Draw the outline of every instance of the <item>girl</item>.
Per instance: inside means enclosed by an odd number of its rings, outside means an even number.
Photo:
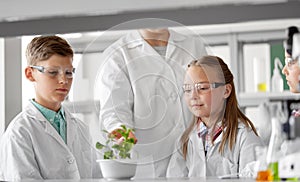
[[[255,160],[255,154],[254,150],[255,146],[262,145],[261,141],[252,122],[242,113],[238,106],[233,79],[233,75],[221,58],[213,56],[205,56],[198,60],[192,61],[188,66],[183,87],[186,102],[191,112],[194,114],[194,118],[190,125],[185,131],[179,140],[177,150],[173,155],[170,161],[167,172],[167,177],[197,177],[227,175],[237,175],[242,173],[248,176],[249,174],[245,167],[250,162]]]

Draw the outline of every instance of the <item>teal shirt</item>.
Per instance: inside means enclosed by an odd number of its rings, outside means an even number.
[[[61,106],[61,109],[57,112],[54,111],[44,107],[36,102],[35,102],[33,98],[31,101],[35,106],[51,124],[56,130],[62,138],[66,144],[66,124],[64,112],[63,108]]]

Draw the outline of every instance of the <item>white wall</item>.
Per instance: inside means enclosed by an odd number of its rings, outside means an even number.
[[[102,63],[101,53],[84,53],[84,54],[76,56],[77,60],[74,60],[74,65],[76,69],[75,77],[73,81],[73,85],[69,97],[69,101],[76,102],[86,103],[90,106],[88,112],[82,113],[75,112],[74,114],[88,124],[89,126],[93,141],[92,146],[101,138],[101,132],[100,123],[98,118],[98,114],[99,108],[97,108],[99,105],[97,86],[96,79],[97,75]]]
[[[231,65],[230,64],[230,49],[228,45],[223,45],[219,46],[212,46],[209,48],[213,56],[214,55],[219,57],[228,65],[229,69]]]
[[[0,139],[5,129],[5,90],[4,73],[4,40],[3,38],[0,38]]]
[[[27,65],[26,54],[25,56],[26,48],[28,44],[35,36],[24,36],[23,38],[22,36],[22,41],[21,45],[22,45],[21,51],[22,63],[22,109],[27,106],[29,99],[31,99],[35,97],[34,87],[32,83],[25,77],[25,75],[24,71]]]
[[[98,69],[99,69],[102,63],[101,60],[101,53],[85,53],[81,55],[77,55],[79,60],[73,60],[76,62],[78,61],[76,68],[75,79],[74,77],[73,84],[73,89],[71,90],[70,97],[70,101],[79,101],[94,100],[94,95],[96,94],[94,91],[95,83],[94,85],[96,78]]]
[[[21,80],[22,76],[21,59],[22,61],[21,54],[21,38],[19,37],[11,37],[9,38],[5,38],[4,41],[4,80],[5,98],[4,96],[5,104],[4,102],[5,108],[5,126],[7,127],[10,122],[22,109],[22,96],[21,89],[22,85]]]
[[[267,90],[265,91],[269,91],[270,85],[270,45],[268,44],[248,44],[244,46],[243,50],[244,54],[244,58],[245,82],[245,91],[248,92],[258,92],[257,86],[258,82],[265,82],[266,84]]]

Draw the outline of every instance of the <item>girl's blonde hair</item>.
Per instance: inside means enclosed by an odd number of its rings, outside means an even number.
[[[213,67],[219,75],[218,76],[224,80],[226,84],[231,84],[232,90],[229,97],[227,98],[225,106],[224,116],[221,123],[223,128],[228,128],[225,130],[223,130],[223,135],[219,149],[219,153],[223,154],[225,148],[225,144],[228,143],[231,151],[235,145],[238,126],[239,121],[243,123],[247,127],[252,129],[256,135],[258,135],[256,130],[253,124],[241,111],[238,106],[235,89],[234,82],[233,83],[234,78],[226,63],[220,58],[216,56],[205,56],[197,60],[192,61],[188,66],[188,68],[194,66],[198,66],[202,67],[206,66]],[[189,126],[185,131],[181,137],[181,145],[184,158],[186,159],[188,144],[190,134],[196,126],[198,121],[198,118],[194,116],[193,120]]]

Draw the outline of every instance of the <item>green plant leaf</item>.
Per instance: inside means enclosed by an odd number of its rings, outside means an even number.
[[[104,159],[112,159],[113,157],[113,152],[111,149],[110,151],[106,151],[104,154]]]
[[[125,151],[130,151],[132,148],[134,144],[132,143],[125,143],[124,147]]]
[[[106,146],[104,145],[99,142],[96,143],[96,148],[100,150],[104,148],[102,147]]]
[[[132,138],[130,138],[126,141],[129,143],[135,144],[134,143],[134,139]]]
[[[106,130],[102,130],[102,132],[106,133],[110,133]]]
[[[106,143],[105,141],[105,145],[104,145],[99,142],[96,143],[96,148],[100,150],[104,150],[104,159],[112,159],[121,158],[123,159],[130,158],[130,152],[132,149],[134,145],[134,139],[129,137],[130,132],[133,132],[134,130],[130,128],[128,128],[124,125],[121,125],[121,128],[123,129],[119,129],[115,130],[124,138],[124,141],[123,142],[119,144],[115,143],[116,141],[116,136],[110,133],[106,130],[102,130],[103,132],[108,133]]]
[[[120,145],[116,144],[111,147],[118,150],[120,150],[122,147]]]
[[[127,127],[125,125],[121,125],[121,126],[125,132],[127,129]]]

